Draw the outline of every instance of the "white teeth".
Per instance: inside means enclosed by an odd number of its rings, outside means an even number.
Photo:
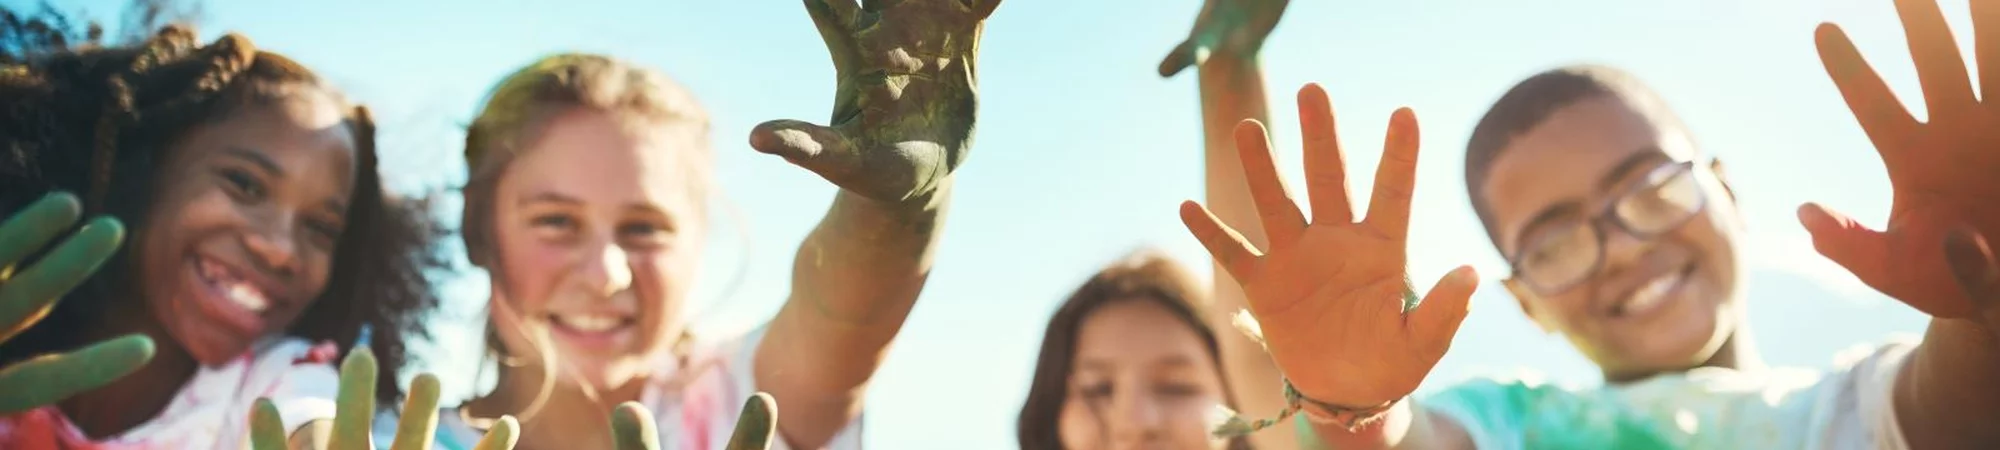
[[[1666,299],[1666,296],[1681,280],[1684,273],[1677,271],[1657,277],[1634,291],[1620,307],[1620,313],[1630,313],[1644,311]]]
[[[620,316],[599,314],[554,314],[554,320],[564,327],[586,332],[598,332],[610,330],[623,324],[624,320]]]
[[[267,309],[270,305],[268,298],[258,289],[249,285],[240,282],[226,284],[226,297],[234,303],[252,312],[260,313]]]

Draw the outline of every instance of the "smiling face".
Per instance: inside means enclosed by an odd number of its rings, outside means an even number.
[[[1066,449],[1200,449],[1223,448],[1227,441],[1213,441],[1208,434],[1210,413],[1225,400],[1215,358],[1207,351],[1201,336],[1157,301],[1140,298],[1112,299],[1084,318],[1077,336],[1074,364],[1064,405],[1060,410],[1059,435]]]
[[[1506,283],[1530,316],[1546,330],[1560,332],[1615,379],[1693,367],[1709,359],[1735,331],[1741,316],[1737,281],[1740,277],[1735,243],[1741,230],[1734,203],[1716,171],[1696,162],[1692,143],[1678,126],[1662,126],[1627,101],[1612,95],[1593,95],[1554,110],[1545,120],[1509,140],[1493,161],[1480,192],[1501,252],[1522,271]]]
[[[172,339],[205,365],[218,365],[246,351],[260,337],[286,329],[325,289],[355,181],[356,147],[340,103],[324,94],[304,90],[296,94],[244,105],[222,120],[199,126],[168,150],[157,185],[157,200],[135,241],[145,301],[152,315]]]
[[[649,363],[668,355],[672,338],[681,334],[679,313],[690,284],[696,278],[704,221],[689,175],[697,170],[686,156],[690,142],[664,128],[635,126],[614,114],[588,108],[576,108],[553,117],[535,140],[508,165],[495,190],[492,221],[497,262],[495,307],[512,310],[523,333],[501,331],[502,341],[510,355],[533,355],[537,347],[530,339],[550,341],[565,381],[608,389],[646,372]]]

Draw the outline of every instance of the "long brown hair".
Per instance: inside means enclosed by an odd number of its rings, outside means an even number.
[[[1223,380],[1223,397],[1228,407],[1235,408],[1235,400],[1228,388],[1226,373],[1220,363],[1219,343],[1214,328],[1202,319],[1206,298],[1200,285],[1186,268],[1156,250],[1142,250],[1129,255],[1099,271],[1072,293],[1052,317],[1045,332],[1029,392],[1017,422],[1017,442],[1022,449],[1061,449],[1059,417],[1068,397],[1069,379],[1074,368],[1076,349],[1082,323],[1095,311],[1114,301],[1131,299],[1156,302],[1199,336],[1207,353],[1218,363],[1215,369],[1218,379]],[[1231,438],[1228,449],[1236,450],[1251,449],[1246,438]]]

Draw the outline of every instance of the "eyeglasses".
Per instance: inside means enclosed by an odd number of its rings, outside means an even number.
[[[1517,241],[1523,243],[1510,261],[1513,271],[1537,291],[1546,294],[1560,293],[1569,290],[1595,274],[1601,267],[1605,254],[1605,225],[1613,226],[1636,238],[1649,240],[1686,223],[1705,207],[1706,197],[1696,180],[1695,161],[1679,161],[1665,164],[1648,171],[1644,177],[1613,198],[1604,210],[1592,215],[1578,215],[1549,222],[1526,231]]]

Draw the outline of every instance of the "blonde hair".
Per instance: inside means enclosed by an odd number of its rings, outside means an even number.
[[[461,232],[470,262],[487,270],[495,277],[503,277],[494,251],[493,216],[497,184],[513,161],[536,142],[555,117],[581,109],[610,113],[627,127],[667,131],[690,145],[673,147],[684,150],[675,155],[686,158],[690,186],[699,208],[705,209],[704,200],[711,189],[713,161],[709,143],[710,117],[689,90],[657,71],[646,69],[608,56],[570,53],[546,56],[507,76],[491,92],[467,131],[464,155],[469,175],[463,190],[464,203]],[[530,336],[542,359],[544,385],[541,393],[520,416],[524,422],[537,411],[554,386],[553,345]],[[487,353],[507,365],[510,360],[501,346],[497,328],[489,320],[486,332]],[[684,333],[674,351],[684,360],[688,336]]]
[[[553,118],[580,108],[611,113],[631,127],[667,128],[692,142],[684,156],[689,158],[691,188],[699,191],[692,198],[706,198],[713,162],[709,142],[710,117],[691,92],[662,73],[602,55],[570,53],[545,57],[507,76],[492,92],[467,131],[464,157],[470,174],[464,189],[465,205],[462,222],[464,240],[472,263],[485,267],[492,262],[491,218],[495,185],[512,161],[537,140]]]

